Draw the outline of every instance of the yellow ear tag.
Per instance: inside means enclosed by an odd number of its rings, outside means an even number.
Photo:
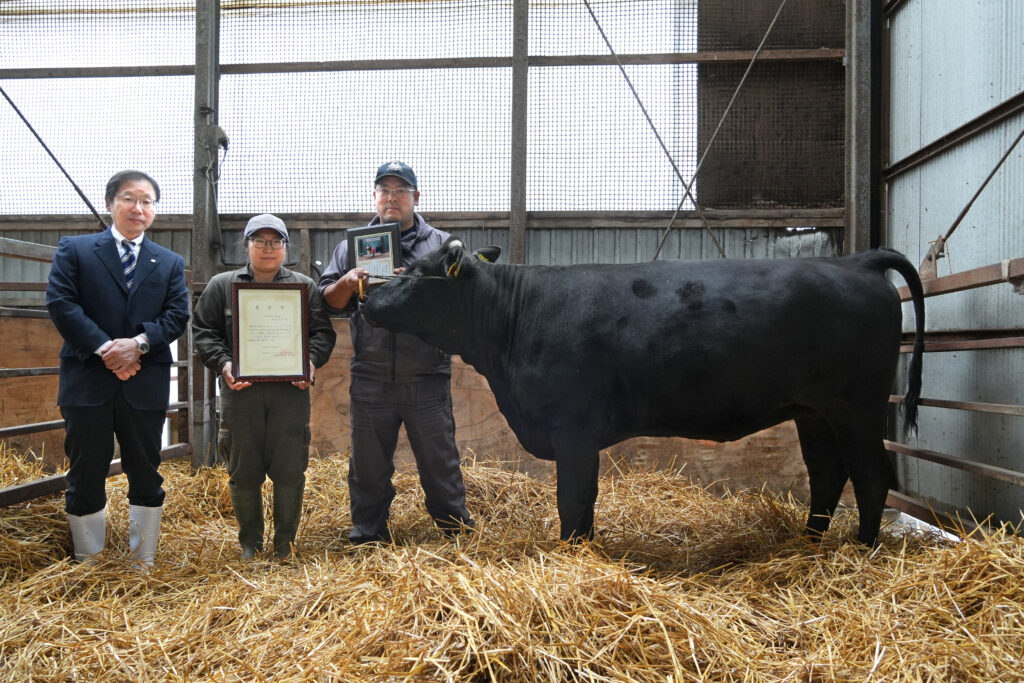
[[[477,256],[478,259],[488,263],[490,262],[488,258],[487,258],[483,255],[478,253]]]

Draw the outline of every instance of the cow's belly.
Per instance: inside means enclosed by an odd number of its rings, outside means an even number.
[[[609,434],[603,448],[636,436],[663,437],[676,437],[726,442],[738,440],[748,435],[811,412],[808,409],[790,404],[786,404],[756,415],[735,414],[731,415],[700,413],[675,413],[671,418],[646,420],[639,417],[617,425],[615,430]]]

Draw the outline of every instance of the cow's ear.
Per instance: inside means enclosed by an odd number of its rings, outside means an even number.
[[[474,252],[474,256],[479,260],[492,263],[496,262],[500,256],[501,252],[500,248],[496,246],[486,246]]]
[[[460,240],[451,236],[444,245],[443,269],[446,276],[451,277],[458,277],[462,270],[464,260],[466,255],[464,243]]]

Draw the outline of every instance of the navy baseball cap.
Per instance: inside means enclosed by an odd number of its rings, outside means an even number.
[[[262,214],[254,217],[249,220],[244,230],[243,239],[247,239],[254,233],[261,229],[268,228],[274,230],[284,239],[288,240],[288,232],[283,221],[279,218],[271,214]]]
[[[389,176],[397,177],[405,182],[414,189],[418,189],[416,176],[411,167],[400,161],[391,161],[383,164],[378,168],[374,183],[375,185],[379,183],[382,178]]]

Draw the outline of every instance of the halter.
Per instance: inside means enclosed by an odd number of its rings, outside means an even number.
[[[373,275],[369,277],[377,279],[384,279],[388,280],[393,279],[435,280],[448,280],[448,277],[423,275],[418,276],[401,274],[393,274],[391,275]],[[364,290],[364,280],[370,278],[360,278],[358,281],[358,292],[360,301],[366,301],[366,290]]]

